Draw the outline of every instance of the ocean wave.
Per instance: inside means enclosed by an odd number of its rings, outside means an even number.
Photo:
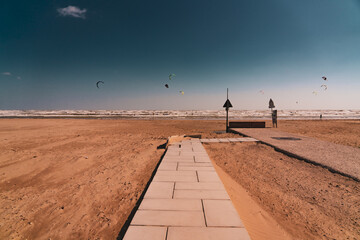
[[[32,118],[36,117],[41,118],[59,117],[80,118],[136,118],[145,119],[160,118],[183,119],[217,119],[225,117],[225,110],[0,110],[0,117],[5,118],[17,118]],[[360,119],[360,110],[278,110],[278,117],[281,119],[317,119],[321,114],[324,119]],[[271,114],[270,110],[231,110],[229,113],[229,119],[271,119]]]

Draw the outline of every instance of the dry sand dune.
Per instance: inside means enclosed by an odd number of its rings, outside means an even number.
[[[69,119],[0,119],[0,239],[39,239],[94,238],[115,239],[120,230],[141,194],[164,150],[156,147],[166,142],[168,136],[187,134],[201,134],[205,137],[223,137],[212,132],[224,128],[224,121],[182,120],[96,120]],[[272,189],[266,181],[252,181],[253,197],[281,225],[286,220],[296,220],[292,217],[286,218],[280,213],[288,211],[287,207],[294,207],[294,212],[299,211],[298,217],[304,217],[306,221],[287,231],[292,235],[304,232],[310,236],[322,236],[311,231],[324,227],[314,222],[307,208],[312,204],[316,204],[331,192],[340,203],[345,195],[347,207],[357,196],[359,184],[347,183],[347,179],[337,175],[329,176],[325,174],[317,176],[318,171],[298,169],[296,165],[289,164],[281,170],[297,172],[301,170],[308,175],[308,182],[315,184],[320,183],[319,187],[314,187],[311,193],[316,195],[316,201],[304,189],[303,185],[294,183],[301,180],[288,174],[292,192],[301,199],[292,205],[276,204],[277,208],[268,208],[276,197],[270,194],[288,197],[287,189],[282,187]],[[360,126],[359,121],[324,121],[320,125],[315,121],[287,121],[279,123],[280,130],[293,132],[352,146],[359,146],[359,138]],[[258,159],[257,164],[263,167],[264,171],[249,171],[247,177],[251,179],[261,176],[265,180],[271,176],[278,179],[283,177],[282,171],[272,171],[272,166],[263,164]],[[350,213],[338,211],[334,208],[334,215],[328,215],[329,219],[336,217],[340,219],[351,216],[359,221],[359,212]],[[232,149],[233,145],[228,143],[235,157],[241,149]],[[223,150],[214,148],[210,150],[215,156]],[[335,234],[336,230],[324,229],[325,234]],[[254,149],[248,152],[266,151],[270,149]],[[331,134],[326,134],[327,126],[331,127]],[[269,189],[266,194],[257,189]],[[351,233],[351,223],[345,230]],[[238,178],[230,174],[235,182]],[[259,197],[268,201],[258,201]],[[233,167],[242,167],[234,163]],[[330,182],[333,186],[324,186]],[[321,211],[316,206],[315,211]],[[263,194],[270,196],[264,198]],[[304,205],[307,210],[303,212]]]

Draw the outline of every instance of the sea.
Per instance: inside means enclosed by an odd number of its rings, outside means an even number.
[[[0,110],[0,118],[101,118],[113,118],[136,119],[216,119],[224,119],[226,115],[225,110]],[[319,119],[321,114],[323,119],[360,119],[360,110],[278,110],[278,119]],[[271,110],[235,110],[229,109],[229,119],[271,119]]]

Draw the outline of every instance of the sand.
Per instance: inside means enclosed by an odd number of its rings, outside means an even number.
[[[239,212],[252,239],[287,239],[286,235],[280,238],[278,236],[284,234],[283,230],[294,239],[360,239],[360,184],[354,180],[332,173],[325,169],[287,156],[274,150],[270,147],[259,143],[251,143],[234,143],[226,144],[216,143],[204,145],[210,157],[234,182],[225,182],[226,189],[244,188],[258,205],[260,214],[259,219],[255,219],[254,213],[257,208],[251,201],[241,200],[246,194],[241,190],[234,194],[233,201]],[[262,221],[264,211],[272,217],[260,228],[253,223]],[[249,205],[249,209],[239,205],[245,205]],[[237,197],[241,199],[234,201]],[[275,223],[280,224],[278,228]],[[275,233],[274,228],[278,229]]]
[[[64,239],[73,238],[80,239],[95,238],[112,239],[116,238],[120,230],[141,194],[164,150],[156,147],[165,143],[168,136],[175,135],[208,132],[221,129],[221,122],[177,121],[101,120],[36,119],[0,119],[0,239],[18,238],[25,239]]]
[[[0,119],[0,239],[64,239],[73,238],[82,239],[86,238],[93,239],[99,238],[112,239],[116,238],[148,181],[164,150],[156,147],[165,143],[170,135],[201,134],[203,138],[238,137],[232,134],[216,134],[212,131],[224,130],[224,121],[184,120],[116,120],[56,119]],[[279,123],[279,130],[311,135],[317,133],[315,137],[330,141],[338,140],[340,144],[358,146],[359,140],[353,133],[359,131],[359,121],[324,121],[320,125],[331,126],[331,134],[326,134],[326,126],[323,130],[316,121],[305,122],[304,130],[298,126],[301,122],[287,121]],[[274,199],[270,193],[267,201],[258,201],[263,186],[271,192],[271,188],[266,188],[268,182],[259,180],[252,182],[252,188],[248,191],[257,205],[266,210],[269,217],[264,219],[272,226],[277,224],[279,232],[285,236],[300,234],[304,228],[312,228],[314,223],[310,221],[298,227],[283,230],[283,219],[277,215],[277,211],[284,211],[289,205],[279,204],[276,212],[267,207]],[[319,171],[309,172],[309,182],[324,182],[320,186],[319,191],[315,197],[321,199],[321,190],[327,190],[334,194],[333,198],[345,204],[351,204],[350,200],[343,201],[344,196],[357,201],[358,182],[356,188],[339,176],[329,179],[326,174],[315,178]],[[303,214],[302,207],[311,205],[311,195],[307,195],[301,185],[292,185],[291,191],[306,196],[309,203],[298,201],[294,203],[294,209]],[[266,180],[270,175],[265,173],[273,167],[263,164],[263,172],[249,171],[248,178],[253,179],[263,175]],[[347,215],[359,220],[358,212],[351,213],[332,210],[336,211],[330,217],[342,219]],[[230,182],[238,184],[238,178],[227,172],[219,162],[220,167],[232,178]],[[288,165],[285,171],[298,172],[297,165]],[[277,179],[283,176],[281,171],[275,171],[273,178]],[[334,230],[324,228],[325,234],[333,236]],[[223,149],[212,148],[212,154],[221,153]],[[352,230],[350,220],[348,228],[343,229],[351,234]],[[329,189],[324,187],[326,182],[334,185]],[[278,190],[274,187],[274,192],[279,195],[283,189]],[[310,231],[309,236],[321,236]],[[241,150],[234,148],[234,156]],[[249,153],[256,154],[257,150]],[[311,214],[305,211],[306,216]],[[252,193],[258,191],[258,195]],[[230,146],[235,144],[224,144]]]
[[[248,190],[241,186],[233,177],[228,174],[220,167],[213,161],[214,166],[216,171],[224,185],[234,205],[252,240],[289,240],[293,239],[291,235],[281,226],[277,222],[269,213],[265,211],[263,207],[253,199]]]
[[[350,146],[355,147],[360,147],[360,120],[292,120],[288,121],[279,121],[277,129],[281,131],[302,135],[338,144]],[[267,126],[271,126],[271,122],[267,122]]]

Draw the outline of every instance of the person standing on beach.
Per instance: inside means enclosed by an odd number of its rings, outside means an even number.
[[[277,110],[273,110],[272,113],[272,120],[273,126],[274,128],[275,124],[277,129]]]

